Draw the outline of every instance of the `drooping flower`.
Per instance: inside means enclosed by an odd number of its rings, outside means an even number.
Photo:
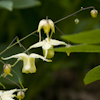
[[[25,96],[25,95],[24,91],[20,90],[22,91],[18,91],[17,94],[17,98],[20,100],[24,98]]]
[[[12,98],[16,97],[16,95],[12,93],[19,91],[17,89],[13,89],[13,90],[6,91],[0,90],[0,100],[16,100]]]
[[[46,34],[49,39],[49,33],[51,28],[51,36],[54,32],[55,34],[55,29],[53,21],[50,19],[42,19],[39,23],[37,32],[39,32],[39,41],[41,41],[41,29],[43,28],[45,34],[46,32]]]
[[[50,39],[46,38],[46,39],[40,42],[33,44],[35,45],[30,46],[28,50],[32,49],[33,48],[42,47],[43,51],[43,54],[45,58],[52,58],[54,55],[54,51],[53,50],[49,50],[53,48],[53,46],[63,45],[67,45],[65,42],[56,40],[54,39]]]
[[[7,60],[13,58],[18,58],[18,62],[19,60],[23,60],[23,65],[22,72],[25,73],[35,73],[36,72],[35,59],[35,58],[39,58],[45,60],[43,61],[51,62],[51,60],[45,59],[43,56],[33,53],[29,55],[28,55],[24,53],[18,53],[20,54],[13,55],[9,57],[5,58],[3,58],[3,60]]]

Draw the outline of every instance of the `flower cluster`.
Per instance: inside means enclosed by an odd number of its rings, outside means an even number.
[[[2,57],[3,60],[7,60],[13,58],[17,58],[17,60],[14,65],[12,65],[13,67],[16,63],[17,62],[21,60],[23,60],[23,65],[22,72],[27,74],[30,73],[34,73],[36,72],[35,59],[35,58],[39,58],[43,60],[44,61],[49,62],[53,61],[46,58],[52,58],[54,55],[55,54],[53,50],[52,50],[54,46],[63,45],[67,46],[68,44],[65,43],[65,42],[54,39],[51,39],[52,34],[55,33],[55,27],[53,21],[50,19],[42,19],[39,23],[37,32],[39,32],[40,36],[39,34],[40,38],[39,36],[39,42],[36,43],[29,47],[26,51],[28,51],[33,48],[42,47],[43,53],[44,56],[42,56],[38,54],[32,53],[27,55],[26,53],[21,53],[14,55],[13,55],[9,57],[4,58]],[[42,42],[41,40],[41,31],[42,27],[47,36]],[[51,33],[49,36],[50,30],[51,28]],[[9,73],[10,75],[10,72]]]
[[[11,68],[14,66],[21,60],[23,61],[23,65],[22,72],[27,74],[30,73],[34,73],[36,72],[35,59],[38,58],[42,59],[44,61],[48,62],[52,62],[52,60],[49,60],[54,57],[55,53],[53,50],[54,46],[62,45],[63,46],[67,48],[68,48],[72,45],[65,43],[65,42],[54,39],[52,39],[53,32],[54,34],[55,32],[55,25],[53,21],[51,19],[45,18],[47,19],[43,19],[39,22],[38,29],[33,33],[38,32],[39,34],[39,42],[36,43],[31,46],[26,50],[22,53],[16,54],[9,57],[4,58],[2,57],[3,60],[9,60],[7,59],[17,58],[16,62],[13,65],[6,63],[3,62],[4,66],[3,67],[3,74],[0,76],[5,77],[8,75],[13,76],[11,73]],[[7,91],[0,90],[0,100],[14,100],[15,97],[20,100],[24,98],[25,96],[24,92],[28,89],[24,89],[22,85],[21,85],[23,89],[15,89]],[[40,54],[33,53],[29,54],[25,52],[28,52],[30,49],[35,48],[39,48],[37,47],[42,47],[43,55],[44,56],[38,55]],[[99,12],[95,9],[92,9],[90,13],[93,18],[96,18],[98,13]],[[13,46],[18,43],[19,43],[19,45],[23,47],[23,45],[19,42],[23,40],[23,39],[19,40],[17,37],[17,42],[9,47],[5,50],[3,51],[5,51],[9,48]],[[42,28],[45,34],[46,34],[46,38],[43,40],[41,40],[41,30]],[[79,19],[77,18],[73,21],[77,24],[79,23]],[[88,8],[81,8],[81,9],[73,14],[74,15],[78,12],[84,9],[84,10]],[[55,22],[56,23],[68,17],[67,15],[66,17],[59,20]],[[70,53],[71,52],[66,52],[69,57]],[[13,93],[17,92],[17,95],[16,95]],[[24,39],[27,38],[27,37],[28,36],[24,37]]]

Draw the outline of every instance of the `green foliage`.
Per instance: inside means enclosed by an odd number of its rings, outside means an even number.
[[[10,11],[12,11],[13,7],[13,2],[11,1],[0,1],[0,7],[4,8]]]
[[[11,0],[13,3],[13,8],[19,9],[23,9],[36,6],[41,4],[40,3],[38,0]]]
[[[98,29],[99,30],[95,30],[82,32],[75,34],[62,36],[62,38],[71,42],[76,43],[83,43],[79,45],[73,45],[70,47],[55,48],[54,51],[61,52],[71,52],[69,53],[74,52],[86,52],[93,53],[91,52],[96,53],[100,53],[100,47],[99,42],[100,44],[100,37],[99,39],[100,35],[100,30]],[[85,77],[84,80],[84,82],[86,85],[100,79],[100,66],[98,66],[88,72]],[[92,44],[94,45],[91,45]]]
[[[98,80],[100,80],[100,65],[98,66],[97,66],[89,71],[86,75],[84,79],[84,81],[85,85],[89,84]]]
[[[70,35],[68,35],[62,36],[62,39],[64,39],[74,43],[82,43],[93,44],[100,43],[100,37],[99,39],[100,35],[100,29],[96,30],[94,30],[82,32]]]
[[[18,9],[23,9],[33,7],[41,4],[40,3],[38,0],[2,0],[4,1],[0,1],[0,7],[4,8],[10,11],[14,10],[13,9],[13,8]]]
[[[81,44],[83,45],[73,45],[70,47],[65,47],[55,48],[54,51],[61,52],[83,52],[96,53],[100,52],[100,46],[96,45],[91,45],[83,44],[85,45]]]

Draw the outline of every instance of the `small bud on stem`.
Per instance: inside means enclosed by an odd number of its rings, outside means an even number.
[[[95,9],[94,9],[90,11],[91,16],[94,18],[96,18],[98,14],[98,11]]]

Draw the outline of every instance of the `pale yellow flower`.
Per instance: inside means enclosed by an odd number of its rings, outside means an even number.
[[[14,90],[10,90],[6,91],[0,90],[0,100],[14,100],[16,99],[12,99],[17,95],[15,95],[12,93],[19,91],[16,89],[12,89]]]
[[[18,58],[18,60],[23,60],[23,65],[22,72],[25,73],[35,73],[36,72],[35,59],[35,58],[39,58],[45,60],[43,61],[51,62],[51,60],[45,59],[43,56],[33,53],[29,55],[28,55],[24,53],[18,53],[20,54],[13,55],[9,57],[5,58],[3,58],[3,60],[7,60],[13,58]]]
[[[40,37],[39,41],[41,41],[41,29],[43,28],[45,34],[46,32],[46,34],[49,39],[49,33],[51,28],[51,36],[54,32],[55,34],[55,29],[53,21],[50,19],[42,19],[39,23],[37,32],[39,32],[39,39]]]
[[[63,45],[67,45],[65,42],[56,40],[54,39],[50,39],[46,38],[46,39],[40,42],[38,42],[29,47],[28,51],[29,50],[33,48],[42,47],[44,53],[44,57],[47,58],[52,58],[54,55],[54,51],[53,50],[49,50],[53,48],[53,46]]]

